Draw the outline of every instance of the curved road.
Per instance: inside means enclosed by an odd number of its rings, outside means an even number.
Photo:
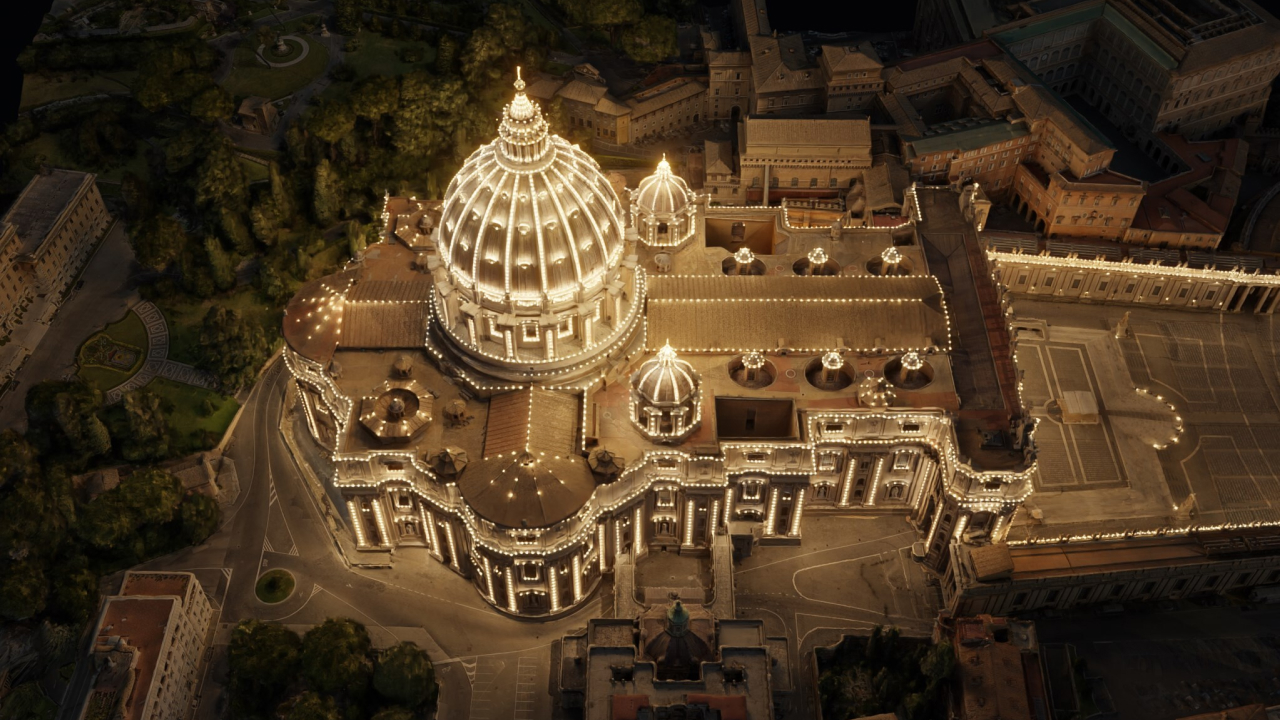
[[[442,718],[531,718],[551,715],[551,699],[548,689],[549,644],[601,612],[599,596],[572,616],[549,622],[533,623],[510,619],[489,608],[469,583],[421,552],[399,552],[392,570],[350,569],[339,556],[318,509],[278,431],[287,373],[277,361],[266,372],[250,395],[226,453],[235,461],[242,491],[234,506],[225,512],[221,528],[204,544],[147,563],[143,569],[195,572],[221,608],[213,661],[206,671],[198,717],[217,717],[223,702],[221,684],[225,679],[225,644],[235,623],[247,617],[308,627],[334,615],[349,617],[365,624],[376,637],[417,642],[432,654],[442,686]],[[253,588],[261,570],[285,568],[298,578],[294,596],[272,607],[257,600]]]

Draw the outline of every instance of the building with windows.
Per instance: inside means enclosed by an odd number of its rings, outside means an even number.
[[[200,584],[193,574],[128,571],[119,593],[104,600],[96,627],[91,654],[93,673],[89,694],[78,717],[85,720],[108,717],[130,720],[171,720],[190,717],[193,711],[199,677],[198,671],[212,625],[214,612]]]
[[[1125,0],[1090,0],[1064,4],[1030,3],[1031,14],[983,30],[1058,92],[1078,94],[1151,152],[1156,133],[1174,132],[1199,140],[1226,127],[1258,122],[1268,99],[1272,82],[1280,71],[1280,23],[1260,5],[1249,0],[1207,4],[1179,1],[1157,4]]]
[[[963,410],[950,355],[956,335],[946,293],[930,271],[916,231],[944,233],[975,247],[988,203],[979,189],[908,191],[893,225],[799,222],[810,209],[710,205],[661,168],[622,201],[589,156],[552,134],[520,81],[494,140],[472,153],[438,202],[388,197],[384,210],[385,238],[340,272],[305,285],[286,308],[284,331],[297,438],[317,450],[298,456],[340,496],[350,552],[391,560],[391,551],[427,553],[467,578],[494,607],[517,616],[552,617],[582,604],[602,577],[656,549],[702,555],[727,537],[735,547],[802,542],[805,511],[899,513],[918,530],[918,559],[941,571],[951,542],[1001,539],[1036,470],[1028,429],[1007,372],[978,414]],[[838,186],[870,163],[866,121],[749,119],[747,136],[769,166]],[[963,360],[1007,368],[1013,343],[988,344],[986,325],[964,326],[989,349]],[[782,123],[807,123],[798,143],[786,139]],[[968,442],[984,432],[1009,439],[998,447]],[[1000,308],[984,306],[993,328],[1004,327]],[[820,159],[824,147],[844,157],[836,164]]]
[[[96,175],[62,169],[45,169],[35,176],[0,220],[0,326],[11,330],[16,320],[16,311],[37,296],[57,296],[65,290],[87,260],[96,242],[110,226],[111,220],[96,185]]]
[[[745,201],[766,205],[784,198],[839,197],[872,165],[870,124],[867,119],[837,119],[816,117],[794,118],[770,118],[749,116],[739,124],[739,181]]]

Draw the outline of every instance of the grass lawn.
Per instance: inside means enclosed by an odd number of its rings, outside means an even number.
[[[423,41],[390,39],[373,32],[364,32],[359,35],[360,46],[358,50],[345,54],[344,60],[354,68],[359,78],[375,75],[394,76],[433,66],[436,56],[436,48]],[[407,48],[413,48],[422,51],[423,61],[416,63],[406,63],[400,59],[400,52]]]
[[[271,68],[263,65],[253,50],[244,45],[233,50],[233,68],[223,87],[235,97],[259,96],[275,99],[291,94],[319,76],[326,70],[328,62],[328,51],[322,44],[309,37],[303,39],[310,47],[310,52],[302,61],[284,68]]]
[[[193,302],[170,299],[156,299],[156,303],[165,315],[170,331],[169,359],[194,365],[200,360],[199,341],[201,323],[214,301]],[[258,322],[264,329],[268,338],[277,338],[283,312],[266,306],[252,287],[243,287],[230,296],[220,297],[216,303],[235,309],[248,321]]]
[[[96,333],[88,338],[77,353],[80,363],[77,374],[92,386],[104,392],[121,384],[131,377],[142,367],[148,347],[148,337],[141,319],[134,313],[129,311],[122,320],[107,326],[102,332]],[[117,342],[139,350],[139,356],[133,367],[127,371],[99,365],[89,365],[84,362],[83,355],[85,346],[100,336],[104,335]]]
[[[277,569],[266,572],[259,578],[255,589],[258,599],[266,603],[273,604],[281,602],[288,598],[293,592],[295,585],[295,579],[290,573],[284,570]]]
[[[210,390],[163,378],[155,378],[145,388],[172,403],[173,408],[169,415],[170,426],[185,438],[193,433],[212,433],[220,438],[230,423],[239,407],[235,399]],[[206,412],[205,400],[211,400],[212,412]]]
[[[244,170],[245,177],[249,183],[264,181],[269,180],[269,171],[267,166],[261,164],[244,158],[239,158],[241,164]]]
[[[68,75],[59,75],[47,77],[37,74],[29,74],[24,77],[20,106],[23,110],[44,105],[51,102],[87,95],[104,94],[129,94],[137,73],[132,71],[122,71],[90,76],[86,78],[75,79]]]

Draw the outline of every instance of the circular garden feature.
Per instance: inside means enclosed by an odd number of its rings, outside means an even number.
[[[262,574],[258,579],[255,589],[256,596],[261,601],[268,604],[276,604],[282,602],[291,596],[295,588],[295,579],[291,573],[282,569],[275,569]]]

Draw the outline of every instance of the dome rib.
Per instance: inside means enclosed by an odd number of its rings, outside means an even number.
[[[576,239],[572,226],[560,200],[558,192],[549,192],[557,211],[558,221],[567,237],[567,243],[569,250],[568,254],[573,264],[575,280],[581,287],[583,283],[582,263],[577,250]],[[562,186],[567,186],[561,173],[553,165],[551,169]],[[552,186],[549,190],[555,190]]]

